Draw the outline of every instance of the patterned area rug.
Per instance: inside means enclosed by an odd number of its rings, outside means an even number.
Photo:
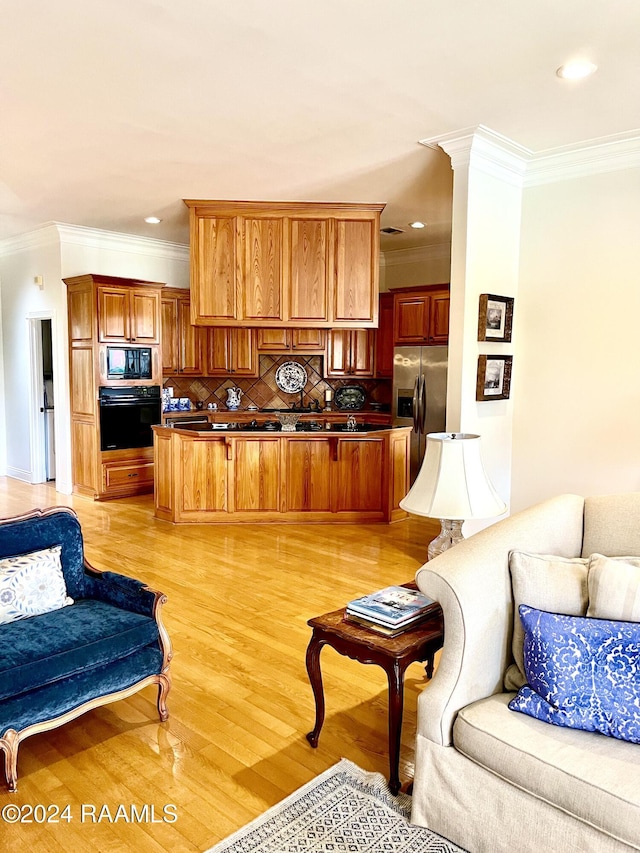
[[[459,847],[426,829],[410,825],[409,821],[411,798],[405,795],[392,796],[382,774],[365,772],[348,760],[343,759],[242,829],[212,848],[206,853],[365,853],[463,853]]]

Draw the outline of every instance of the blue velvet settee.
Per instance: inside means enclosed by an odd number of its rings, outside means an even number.
[[[17,760],[19,744],[29,736],[58,727],[95,707],[126,697],[151,684],[158,685],[158,710],[161,721],[168,719],[166,700],[170,688],[169,665],[172,654],[170,641],[159,614],[166,597],[134,579],[110,572],[93,569],[84,558],[82,531],[76,513],[67,507],[55,507],[0,521],[0,568],[3,572],[0,599],[0,747],[5,753],[5,774],[10,792],[17,789]],[[15,590],[24,594],[30,583],[19,578],[20,560],[27,562],[35,555],[55,554],[57,576],[66,596],[62,607],[32,616],[28,610],[15,616],[10,609]],[[32,574],[30,584],[34,594],[25,596],[30,607],[46,583]]]

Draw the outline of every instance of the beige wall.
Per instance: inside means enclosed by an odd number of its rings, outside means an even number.
[[[408,287],[431,284],[449,283],[450,279],[451,257],[451,244],[449,242],[417,249],[408,249],[385,252],[381,257],[380,280],[380,291],[386,291],[401,287]]]
[[[50,224],[19,238],[9,239],[0,245],[0,315],[2,322],[1,336],[4,389],[3,402],[6,407],[6,418],[0,403],[0,472],[30,482],[34,479],[32,438],[29,425],[33,419],[32,406],[27,389],[31,369],[28,318],[43,315],[51,316],[53,325],[55,408],[56,489],[64,494],[72,491],[69,398],[67,293],[63,278],[88,272],[165,282],[172,286],[187,287],[189,282],[188,247],[155,240],[66,225]],[[39,289],[32,283],[35,275],[43,276],[43,290]]]
[[[512,513],[545,497],[563,492],[574,492],[582,495],[640,490],[640,168],[629,169],[567,180],[528,189],[524,192],[519,290],[514,313],[514,412],[512,490]]]

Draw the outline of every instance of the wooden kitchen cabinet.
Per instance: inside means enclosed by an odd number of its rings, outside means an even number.
[[[375,330],[363,329],[344,330],[340,329],[330,329],[327,334],[327,341],[326,356],[324,360],[324,377],[374,377],[374,356]]]
[[[190,296],[188,290],[174,295],[169,295],[166,291],[162,297],[162,367],[164,376],[205,376],[206,362],[207,330],[191,325]]]
[[[282,322],[285,313],[283,287],[283,221],[280,217],[268,215],[261,216],[253,215],[240,218],[242,241],[241,267],[242,273],[239,308],[241,319],[247,323],[269,321]]]
[[[374,205],[196,201],[184,200],[190,210],[192,322],[198,325],[239,327],[245,325],[330,328],[336,326],[371,328],[377,325],[379,264],[379,218],[384,205]]]
[[[377,512],[383,510],[383,484],[380,475],[383,465],[384,444],[381,438],[340,438],[336,439],[334,454],[334,464],[333,511],[337,513],[346,512]]]
[[[449,319],[449,290],[444,288],[431,288],[394,291],[394,345],[436,345],[448,343]]]
[[[101,467],[102,477],[102,497],[114,498],[128,496],[135,494],[153,491],[154,475],[154,464],[152,448],[140,449],[112,452],[108,461],[102,463]]]
[[[286,455],[285,468],[285,476],[286,500],[285,511],[302,512],[332,512],[332,446],[328,440],[294,436],[286,442],[284,451]]]
[[[239,439],[234,442],[234,512],[248,511],[253,512],[280,512],[280,440],[276,437],[252,437]]]
[[[160,291],[150,290],[146,288],[109,286],[99,286],[97,291],[98,305],[98,340],[103,343],[132,343],[144,345],[159,344],[161,323],[160,298]]]
[[[328,322],[330,314],[330,303],[332,292],[330,280],[330,258],[331,224],[329,219],[324,217],[317,218],[293,216],[288,221],[288,249],[286,256],[289,264],[287,281],[289,308],[288,315],[291,320]]]
[[[355,522],[393,522],[408,517],[398,504],[409,488],[409,439],[411,431],[409,427],[357,433],[326,431],[315,433],[257,433],[237,430],[223,435],[203,427],[201,432],[180,427],[157,426],[153,428],[155,447],[155,517],[176,523],[282,522],[291,523],[344,521]]]
[[[232,328],[225,327],[207,329],[207,353],[206,376],[255,377],[259,376],[259,361],[256,331],[252,329]]]
[[[450,296],[448,292],[444,293],[438,294],[431,296],[431,311],[429,329],[429,343],[435,345],[448,344],[449,328]]]
[[[394,294],[388,292],[380,295],[379,302],[379,323],[375,338],[375,377],[391,377],[393,373],[394,341]]]
[[[153,459],[151,447],[101,451],[100,412],[98,398],[100,385],[113,385],[124,387],[134,385],[160,385],[162,377],[160,366],[161,303],[162,283],[93,274],[66,278],[69,339],[69,357],[72,485],[74,493],[101,500],[153,491]],[[109,380],[106,375],[106,351],[108,345],[124,343],[149,347],[151,351],[152,379]]]
[[[190,219],[191,311],[193,324],[199,321],[203,326],[214,320],[220,325],[230,324],[242,317],[237,297],[240,290],[238,250],[241,246],[239,217],[232,212],[217,215],[212,212],[207,216],[197,216],[192,209]]]
[[[257,333],[257,344],[258,352],[273,353],[324,354],[326,343],[326,331],[322,329],[290,329],[282,327],[280,328],[258,328]]]

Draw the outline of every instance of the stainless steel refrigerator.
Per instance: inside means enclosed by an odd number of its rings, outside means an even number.
[[[413,483],[420,468],[426,447],[426,437],[428,433],[445,431],[446,421],[447,368],[448,350],[447,346],[401,346],[394,349],[392,413],[394,425],[412,426],[410,463],[411,483]]]

